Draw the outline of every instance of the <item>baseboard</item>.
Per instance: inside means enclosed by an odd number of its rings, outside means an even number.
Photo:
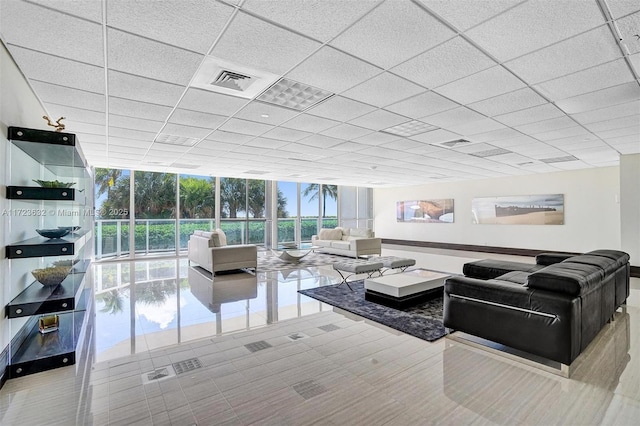
[[[534,257],[541,253],[550,252],[573,255],[577,255],[582,253],[558,251],[546,249],[536,249],[514,248],[507,247],[485,246],[447,243],[441,242],[421,241],[405,240],[382,238],[382,244],[388,244],[418,247],[453,250],[468,251],[490,253],[512,255]],[[631,266],[631,276],[640,278],[640,267],[636,266]]]

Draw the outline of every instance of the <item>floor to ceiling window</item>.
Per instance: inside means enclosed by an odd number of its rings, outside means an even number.
[[[298,208],[298,184],[295,182],[289,182],[277,181],[278,202],[277,217],[277,243],[295,243],[297,239],[296,231],[299,227]]]
[[[96,258],[129,255],[129,228],[130,206],[130,170],[97,168],[95,172],[95,201],[96,205],[95,238],[96,244],[95,248]]]
[[[215,177],[211,177],[192,175],[181,175],[179,177],[179,246],[180,250],[186,250],[188,245],[189,236],[196,230],[203,230],[210,231],[216,228],[215,217],[216,210],[215,195]]]
[[[373,190],[370,188],[346,186],[339,186],[340,200],[340,223],[342,227],[365,228],[373,229]]]
[[[166,173],[135,171],[134,178],[135,252],[147,254],[154,252],[175,251],[176,247],[176,215],[177,203],[176,198],[177,174]]]

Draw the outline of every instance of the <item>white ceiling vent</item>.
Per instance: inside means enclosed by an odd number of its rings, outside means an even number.
[[[513,152],[502,148],[494,148],[487,150],[473,153],[469,153],[469,154],[477,157],[484,158],[494,156],[508,154]]]
[[[193,146],[198,143],[202,139],[198,138],[187,137],[172,135],[165,133],[161,133],[155,138],[154,142],[162,144],[182,146]]]
[[[459,140],[447,141],[440,144],[448,147],[452,147],[457,146],[462,144],[466,144],[470,143],[470,141],[462,139],[457,139]]]
[[[257,100],[298,111],[303,111],[332,96],[333,93],[284,78],[282,78],[271,86],[257,98]]]
[[[558,157],[543,159],[540,160],[541,162],[549,164],[550,163],[556,163],[563,162],[576,161],[577,159],[576,157],[569,155],[568,156]]]
[[[271,73],[236,64],[211,56],[206,56],[202,64],[198,70],[192,81],[191,86],[194,87],[237,97],[252,99],[269,87],[278,80],[279,76]]]

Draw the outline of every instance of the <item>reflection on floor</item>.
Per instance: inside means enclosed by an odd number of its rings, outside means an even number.
[[[192,425],[249,424],[375,424],[404,425],[441,424],[636,424],[640,414],[640,343],[637,330],[640,325],[640,279],[632,279],[632,293],[625,310],[617,313],[614,321],[601,332],[580,359],[570,380],[445,339],[431,343],[332,311],[331,307],[300,295],[296,290],[338,282],[330,267],[267,273],[216,276],[214,286],[205,272],[192,268],[183,260],[108,263],[96,266],[95,364],[89,369],[68,367],[9,381],[0,392],[0,424]],[[481,253],[456,253],[422,250],[401,251],[398,247],[385,247],[384,254],[416,257],[419,267],[456,273],[467,259],[489,257]]]

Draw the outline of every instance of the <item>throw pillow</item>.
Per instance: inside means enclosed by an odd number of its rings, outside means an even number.
[[[219,247],[223,247],[227,245],[227,239],[226,235],[223,230],[219,229],[216,229],[216,233],[218,234],[219,242],[220,243]]]

